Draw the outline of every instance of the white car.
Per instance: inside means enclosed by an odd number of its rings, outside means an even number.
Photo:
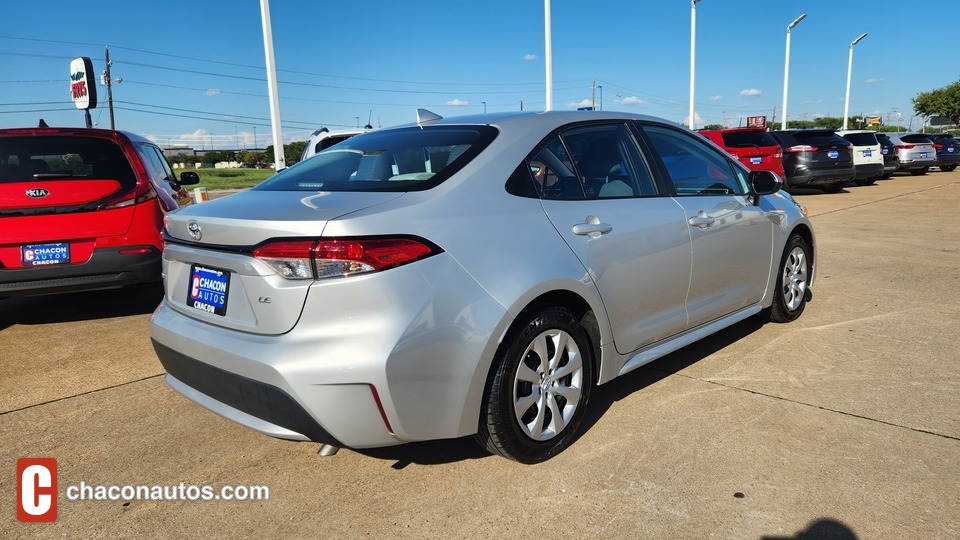
[[[369,124],[363,127],[365,128],[331,131],[325,127],[319,129],[313,132],[304,149],[301,156],[300,161],[303,161],[332,146],[359,134],[365,133],[373,129]]]
[[[854,145],[853,153],[855,172],[854,182],[858,185],[864,186],[873,184],[876,180],[884,174],[884,163],[881,145],[874,131],[862,130],[841,130],[836,133]]]

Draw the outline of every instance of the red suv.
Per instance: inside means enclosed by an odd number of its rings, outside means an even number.
[[[190,197],[180,184],[198,184],[199,178],[194,172],[184,172],[178,181],[159,148],[151,141],[130,133],[108,130],[72,128],[34,128],[30,129],[0,129],[0,297],[27,295],[105,288],[160,281],[163,215],[190,203]]]
[[[718,130],[699,130],[700,134],[726,150],[730,154],[752,170],[764,170],[774,172],[784,179],[784,170],[782,164],[783,155],[781,147],[771,134],[763,128],[731,128]]]

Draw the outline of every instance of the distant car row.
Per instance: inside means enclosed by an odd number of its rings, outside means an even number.
[[[751,169],[772,171],[784,178],[786,188],[817,187],[828,193],[839,192],[847,182],[852,181],[859,185],[871,185],[875,180],[888,178],[896,171],[908,172],[914,175],[923,175],[934,165],[943,171],[953,171],[960,162],[960,141],[947,133],[927,134],[903,132],[881,133],[865,130],[836,131],[829,129],[790,130],[768,131],[762,128],[734,128],[717,130],[699,130],[700,134],[718,145]]]

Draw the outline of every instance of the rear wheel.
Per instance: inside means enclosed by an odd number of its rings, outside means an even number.
[[[839,182],[837,183],[829,184],[825,184],[820,186],[821,190],[825,193],[837,193],[843,190],[845,182]]]
[[[912,169],[910,170],[910,174],[915,176],[924,175],[928,172],[929,168],[930,167],[925,167],[921,169]]]
[[[863,179],[859,179],[855,180],[856,185],[861,186],[866,186],[874,184],[877,178],[875,177],[873,178]]]
[[[799,317],[806,305],[811,266],[810,255],[810,248],[805,239],[797,234],[793,234],[786,244],[780,265],[776,291],[773,303],[768,312],[769,319],[773,322],[783,323],[792,321]]]
[[[519,332],[508,338],[507,349],[498,355],[484,400],[477,438],[478,442],[493,453],[524,463],[538,463],[553,457],[571,444],[581,423],[593,383],[591,346],[586,331],[568,310],[556,306],[543,308],[528,317]]]
[[[946,172],[951,172],[957,168],[957,164],[954,164],[950,165],[943,165],[939,167],[941,171]]]

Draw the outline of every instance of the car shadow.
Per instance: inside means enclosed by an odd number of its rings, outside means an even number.
[[[0,330],[16,325],[36,325],[102,319],[147,314],[151,313],[163,299],[163,290],[159,284],[150,284],[117,289],[55,294],[41,296],[13,297],[0,300]]]
[[[590,429],[601,420],[608,410],[617,402],[684,369],[759,330],[765,323],[758,317],[751,317],[637,369],[603,385],[594,388],[583,421],[574,440],[573,445]],[[454,439],[413,443],[389,447],[355,450],[359,453],[381,460],[394,461],[392,468],[400,470],[411,464],[426,465],[440,465],[472,459],[494,457],[479,445],[472,436]]]

